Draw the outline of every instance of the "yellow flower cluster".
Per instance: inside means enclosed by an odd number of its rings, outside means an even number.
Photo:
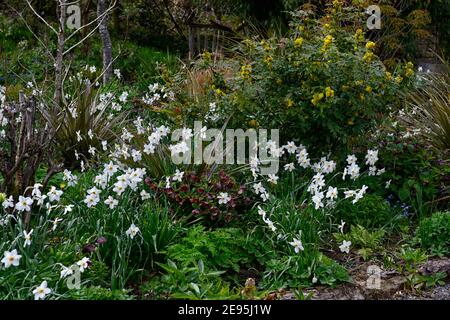
[[[217,95],[220,96],[225,96],[225,94],[220,88],[216,88],[216,86],[214,85],[212,85],[212,88]]]
[[[334,90],[331,89],[331,87],[326,87],[325,92],[326,97],[329,98],[334,96]]]
[[[413,71],[414,66],[412,62],[408,62],[406,66],[405,72],[405,76],[408,77],[412,77],[410,76],[414,75],[414,69]]]
[[[299,38],[296,38],[294,42],[294,46],[297,48],[301,47],[303,43],[303,38],[301,37],[297,37]]]
[[[259,126],[259,124],[257,120],[253,119],[248,122],[249,126],[253,127],[254,128]]]
[[[0,204],[1,204],[7,199],[7,195],[4,193],[0,193]]]
[[[372,61],[374,57],[374,53],[370,51],[369,51],[365,53],[363,57],[363,61],[368,63]]]
[[[366,43],[366,50],[367,50],[363,57],[363,61],[369,63],[373,60],[375,56],[372,50],[374,49],[376,45],[374,42],[370,41]]]
[[[335,93],[335,91],[330,87],[326,87],[325,90],[325,94],[322,92],[314,94],[313,98],[311,101],[311,102],[315,107],[325,96],[326,98],[330,98],[334,97]]]
[[[264,62],[270,66],[273,60],[274,59],[270,56],[266,56],[264,59]]]
[[[288,108],[290,108],[294,106],[294,101],[290,98],[288,98],[286,103]]]
[[[334,0],[333,3],[333,7],[336,8],[340,8],[342,6],[342,2],[339,0]]]
[[[269,51],[270,50],[270,46],[269,45],[266,41],[262,40],[260,43],[263,48],[265,51]]]
[[[368,42],[367,42],[365,47],[366,47],[367,50],[373,50],[375,48],[376,44],[374,42],[370,41]]]
[[[329,35],[327,35],[324,40],[323,47],[322,45],[321,51],[322,53],[326,51],[334,40],[333,36]]]
[[[212,56],[210,52],[206,51],[202,54],[202,57],[205,61],[210,62],[212,61]]]
[[[242,78],[247,79],[249,79],[252,71],[252,67],[249,65],[244,65],[241,67],[241,71],[240,71]]]
[[[324,93],[320,92],[322,93],[318,93],[314,94],[313,99],[312,98],[311,102],[314,106],[318,106],[317,105],[324,97]]]
[[[357,30],[354,36],[355,37],[355,41],[358,42],[362,42],[364,39],[364,34],[362,29],[357,29]]]

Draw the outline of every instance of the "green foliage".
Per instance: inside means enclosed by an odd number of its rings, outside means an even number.
[[[400,120],[405,117],[400,113],[398,117],[388,121],[379,129],[378,133],[370,137],[370,143],[380,150],[380,157],[382,164],[386,169],[385,180],[391,182],[386,191],[385,184],[379,184],[377,189],[380,194],[385,194],[388,190],[394,194],[388,198],[392,206],[401,206],[406,202],[413,208],[403,213],[408,216],[415,214],[421,217],[431,213],[436,207],[445,209],[447,203],[446,198],[449,192],[447,180],[450,173],[450,167],[444,155],[431,148],[417,135],[415,130],[406,128]],[[376,184],[371,187],[376,188]]]
[[[405,120],[412,127],[419,130],[421,135],[435,148],[439,151],[444,154],[450,150],[450,76],[446,73],[435,75],[427,75],[420,78],[422,84],[415,91],[408,93],[407,98],[409,106],[408,114]]]
[[[390,206],[388,201],[377,195],[371,194],[367,194],[360,200],[354,204],[349,201],[343,201],[338,204],[334,214],[334,216],[337,222],[341,220],[345,221],[348,225],[359,225],[369,229],[374,229],[393,226],[397,222],[396,220],[400,219],[399,214]]]
[[[112,290],[96,286],[89,287],[84,287],[78,290],[69,291],[68,299],[79,300],[133,300],[134,296],[130,295],[129,290]]]
[[[176,57],[168,52],[163,52],[147,47],[135,45],[131,42],[120,42],[116,45],[120,50],[123,57],[122,59],[118,60],[115,66],[120,69],[123,76],[127,83],[135,84],[137,90],[141,91],[141,92],[146,90],[148,85],[152,83],[159,82],[161,74],[164,70],[171,73],[177,70],[179,63]]]
[[[439,286],[444,286],[445,284],[445,280],[447,277],[447,273],[443,272],[437,272],[437,273],[430,275],[424,276],[424,278],[425,284],[427,288]]]
[[[65,103],[62,107],[52,105],[41,108],[43,115],[55,134],[54,141],[54,145],[58,156],[62,158],[64,163],[65,167],[72,168],[79,166],[76,154],[86,157],[90,157],[89,148],[94,147],[98,150],[102,150],[101,141],[108,141],[111,145],[115,141],[118,130],[125,124],[126,113],[114,114],[110,114],[108,108],[110,108],[113,98],[108,98],[100,99],[98,94],[89,81],[85,83],[78,79],[73,82],[73,90],[68,95],[69,100],[64,99]]]
[[[426,253],[421,249],[413,249],[409,247],[405,247],[400,250],[399,256],[402,261],[401,265],[397,267],[406,279],[405,287],[410,290],[419,290],[427,283],[433,283],[433,278],[421,275],[419,272],[419,265],[427,261],[428,257]]]
[[[239,272],[241,268],[254,266],[256,258],[252,251],[258,248],[258,244],[248,238],[241,229],[234,228],[218,229],[210,231],[201,226],[197,225],[187,230],[187,234],[177,243],[170,246],[167,250],[167,257],[183,266],[188,266],[197,261],[202,260],[207,268],[213,270],[222,270]]]
[[[358,225],[352,225],[349,233],[345,234],[341,233],[337,233],[333,234],[335,238],[338,243],[342,243],[344,240],[351,241],[352,247],[359,248],[358,253],[366,260],[372,255],[383,248],[381,248],[382,241],[385,235],[385,230],[381,229],[371,232],[362,226]]]
[[[65,190],[60,206],[51,212],[44,208],[33,210],[31,224],[34,229],[31,246],[23,247],[23,238],[17,235],[23,234],[23,225],[20,221],[10,226],[10,230],[0,233],[0,252],[16,248],[23,258],[19,267],[9,268],[1,272],[0,277],[1,282],[0,297],[7,299],[28,299],[33,289],[44,280],[48,281],[49,287],[61,294],[61,298],[67,298],[70,294],[64,280],[59,278],[62,265],[68,267],[85,257],[89,258],[93,264],[81,275],[81,287],[98,286],[119,290],[128,286],[131,281],[140,281],[144,269],[152,268],[155,261],[162,261],[167,247],[174,242],[180,229],[179,224],[174,222],[166,205],[152,201],[144,202],[130,191],[123,195],[116,208],[112,209],[102,202],[95,208],[88,209],[82,205],[74,207],[66,215],[62,212],[67,204],[82,203],[87,191],[90,187],[95,172],[85,172],[80,178],[78,184]],[[133,240],[125,234],[132,223],[139,226],[140,231]],[[52,221],[60,217],[65,221],[52,231]],[[19,244],[12,241],[16,237],[21,240]],[[9,247],[10,243],[15,243],[13,248]],[[55,177],[55,183],[60,177]]]
[[[207,299],[221,300],[224,299],[236,299],[239,295],[238,291],[233,291],[228,284],[222,281],[219,276],[225,272],[221,271],[210,271],[204,264],[202,260],[183,266],[178,265],[169,259],[167,264],[158,264],[164,271],[163,276],[155,278],[151,281],[143,286],[144,291],[150,291],[155,294],[177,299],[188,299],[192,300]]]
[[[416,243],[420,244],[421,248],[428,250],[431,254],[436,255],[442,256],[450,253],[450,212],[435,212],[431,217],[425,218],[421,220],[415,234]]]
[[[266,268],[262,282],[262,286],[269,289],[288,288],[296,288],[300,286],[310,285],[314,276],[319,283],[333,286],[339,283],[346,282],[350,280],[349,276],[346,269],[333,260],[316,251],[306,250],[294,256],[286,256],[267,261]]]
[[[428,258],[428,256],[423,249],[415,249],[408,247],[404,247],[406,248],[401,248],[399,255],[399,257],[403,260],[404,264],[403,268],[407,272],[416,272],[418,266],[422,263],[426,262]]]
[[[301,197],[297,198],[293,195],[286,195],[272,201],[265,206],[265,210],[270,216],[270,220],[276,223],[277,231],[287,236],[300,238],[305,247],[318,248],[319,243],[324,239],[324,231],[331,226],[326,216],[322,211],[317,211],[311,206],[298,205],[308,201],[306,192]],[[275,239],[277,233],[269,233],[267,236],[272,238],[274,242],[280,246],[284,246],[285,242],[281,243]],[[282,239],[289,242],[292,239]],[[260,216],[256,217],[261,220]],[[292,190],[294,194],[296,191]]]
[[[300,286],[299,289],[293,291],[296,299],[297,300],[303,301],[304,300],[311,300],[313,296],[314,293],[313,292],[309,292],[309,293],[305,295],[305,294]]]

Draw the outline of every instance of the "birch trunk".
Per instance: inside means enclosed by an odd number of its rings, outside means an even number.
[[[58,38],[57,47],[56,59],[55,66],[55,93],[54,97],[55,103],[58,106],[62,103],[62,93],[63,71],[63,58],[65,42],[65,31],[64,33],[66,18],[67,13],[66,8],[67,7],[66,0],[59,0],[59,8],[57,5],[57,12],[59,19],[59,28],[57,38]]]
[[[108,23],[108,15],[106,15],[100,19],[99,24],[99,32],[101,37],[103,50],[103,83],[106,84],[110,79],[113,73],[112,68],[112,45],[107,25]],[[98,0],[97,15],[99,17],[105,14],[106,9],[105,6],[105,0]]]

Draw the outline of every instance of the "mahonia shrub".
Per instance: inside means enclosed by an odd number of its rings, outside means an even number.
[[[349,144],[381,119],[391,108],[395,107],[402,90],[412,82],[414,73],[412,63],[397,67],[389,72],[374,52],[377,45],[373,42],[365,40],[363,28],[357,26],[362,17],[359,12],[351,8],[343,8],[339,5],[328,9],[328,14],[322,19],[313,19],[312,12],[300,11],[292,13],[291,29],[286,37],[274,37],[262,40],[248,39],[241,42],[237,49],[238,54],[228,61],[224,62],[213,71],[209,81],[203,82],[210,87],[205,93],[210,99],[196,99],[196,104],[205,103],[204,108],[187,105],[183,112],[194,119],[203,119],[207,122],[226,123],[228,127],[279,128],[283,142],[297,139],[316,148],[338,149]],[[209,71],[215,68],[205,53],[199,64]]]

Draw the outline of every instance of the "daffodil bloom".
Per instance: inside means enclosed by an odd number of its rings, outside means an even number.
[[[332,200],[336,199],[338,195],[338,191],[336,187],[334,188],[330,186],[329,186],[326,196],[326,198]]]
[[[176,181],[181,182],[184,174],[184,172],[182,172],[178,169],[176,169],[176,171],[173,177],[172,178],[173,181]]]
[[[140,231],[140,229],[133,223],[126,232],[126,235],[130,237],[131,239],[135,239],[134,238]]]
[[[340,251],[342,252],[349,253],[350,251],[351,241],[347,241],[345,239],[339,247]]]
[[[269,174],[268,177],[268,182],[272,183],[273,184],[277,184],[277,180],[280,178],[274,174]]]
[[[63,193],[64,192],[55,188],[57,187],[53,186],[52,186],[50,190],[47,194],[47,196],[50,202],[59,202],[60,200],[60,198]]]
[[[63,219],[61,218],[55,218],[52,223],[53,223],[52,230],[53,231],[55,231],[59,222],[63,221]]]
[[[43,281],[36,289],[34,289],[32,293],[34,294],[34,300],[44,300],[47,295],[51,293],[52,290],[51,289],[47,287],[47,281]]]
[[[289,163],[284,166],[284,170],[291,172],[295,169],[295,167],[294,163]]]
[[[19,266],[20,260],[22,256],[18,254],[16,249],[15,249],[11,251],[5,251],[4,253],[4,257],[1,261],[4,265],[5,268],[9,268],[11,266]]]
[[[265,222],[271,230],[273,232],[274,232],[278,229],[276,227],[272,221],[268,219],[266,219]]]
[[[31,205],[33,204],[33,200],[31,198],[27,197],[19,196],[19,201],[16,203],[15,208],[17,211],[22,212],[24,211],[29,212],[31,209]]]
[[[140,194],[142,201],[143,201],[147,200],[151,198],[151,195],[147,192],[144,190],[142,190]]]
[[[79,267],[80,272],[82,273],[90,266],[91,262],[89,258],[85,257],[82,258],[82,259],[77,262],[77,264]]]
[[[61,279],[73,274],[73,269],[70,267],[66,267],[62,265],[62,269],[60,273],[60,277]]]
[[[266,211],[264,210],[259,206],[257,207],[258,209],[258,213],[261,217],[262,215],[263,220],[267,219],[266,218]]]
[[[299,253],[300,251],[304,251],[304,248],[302,244],[301,240],[294,238],[292,242],[289,243],[290,245],[294,247],[294,249],[295,253]]]
[[[114,198],[110,196],[103,202],[107,205],[108,205],[111,210],[115,208],[118,204],[118,200],[114,199]]]
[[[262,187],[262,183],[257,183],[253,185],[254,190],[256,194],[263,193],[265,192],[265,190],[263,186]]]
[[[344,229],[345,223],[345,221],[341,220],[341,224],[339,225],[338,226],[339,231],[340,231],[342,234]]]
[[[219,204],[224,204],[228,203],[231,199],[231,198],[228,194],[228,193],[221,192],[218,197],[217,197],[219,201],[218,200]]]
[[[3,200],[2,205],[4,209],[13,208],[14,206],[14,200],[12,196],[11,196],[7,199]]]
[[[25,237],[24,247],[29,246],[30,246],[32,241],[31,240],[31,236],[34,230],[33,229],[31,230],[29,231],[31,232],[27,232],[26,230],[23,231],[24,239]]]
[[[324,207],[322,200],[324,197],[324,193],[322,192],[316,192],[312,198],[312,200],[315,206],[315,209],[318,210],[319,208]]]

